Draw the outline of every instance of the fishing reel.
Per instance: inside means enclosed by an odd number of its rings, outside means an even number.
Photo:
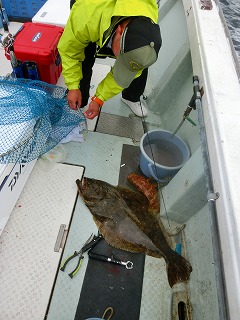
[[[12,34],[8,31],[7,31],[5,32],[3,33],[5,34],[0,34],[0,43],[4,49],[8,48],[13,46],[14,38]]]
[[[13,46],[14,41],[14,37],[9,31],[5,31],[4,34],[0,34],[0,43],[4,49],[5,50],[5,54],[6,56],[8,55],[10,59],[12,66],[15,67],[17,66],[17,60],[14,53]]]

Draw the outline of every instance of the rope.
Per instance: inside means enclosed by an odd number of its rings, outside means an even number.
[[[108,309],[107,307],[103,314],[102,318],[105,320],[110,320],[112,318],[113,312],[113,308],[112,307],[108,307]],[[108,312],[109,312],[109,316],[108,314],[107,318],[105,318]]]

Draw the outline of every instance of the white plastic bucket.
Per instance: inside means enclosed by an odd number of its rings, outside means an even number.
[[[148,177],[151,177],[155,180],[161,182],[165,182],[170,181],[164,178],[175,175],[189,158],[190,156],[190,152],[188,147],[186,143],[180,138],[176,135],[173,136],[172,132],[164,130],[152,130],[142,136],[140,143],[140,148],[141,152],[140,159],[140,168],[143,174]]]

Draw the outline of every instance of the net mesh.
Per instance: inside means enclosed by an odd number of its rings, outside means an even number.
[[[84,124],[86,120],[81,111],[76,111],[69,108],[66,96],[66,89],[43,82],[34,80],[22,79],[17,79],[0,77],[0,163],[29,162],[39,157],[53,148],[79,124]]]

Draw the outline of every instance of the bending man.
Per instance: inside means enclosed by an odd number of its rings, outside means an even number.
[[[58,47],[61,56],[63,68],[63,74],[68,90],[68,99],[69,105],[72,109],[76,109],[76,103],[80,108],[88,105],[90,84],[92,73],[92,68],[96,57],[111,57],[116,59],[114,66],[104,79],[100,82],[85,114],[87,118],[92,119],[99,115],[101,107],[105,101],[122,92],[122,99],[137,116],[147,116],[147,110],[144,106],[140,107],[140,97],[143,93],[146,84],[148,69],[146,69],[156,61],[161,45],[161,37],[159,27],[157,23],[158,13],[158,9],[155,0],[76,0],[71,10],[70,15],[63,34],[60,40]]]

